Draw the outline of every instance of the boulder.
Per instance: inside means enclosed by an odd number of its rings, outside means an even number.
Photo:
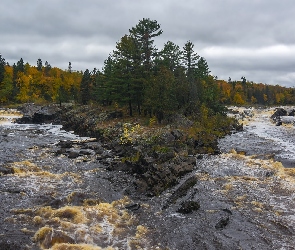
[[[200,208],[200,204],[198,202],[194,201],[185,201],[182,203],[181,204],[180,209],[179,207],[177,211],[178,213],[187,214],[192,213],[194,211],[198,210]]]
[[[68,158],[69,158],[73,159],[78,157],[79,155],[79,151],[77,150],[70,150],[68,153]]]
[[[287,111],[285,109],[281,108],[277,108],[273,115],[272,114],[271,119],[274,119],[281,116],[286,116],[287,115]]]

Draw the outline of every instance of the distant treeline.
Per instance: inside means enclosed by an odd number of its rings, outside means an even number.
[[[295,104],[295,89],[250,82],[243,76],[240,81],[232,81],[229,77],[228,81],[220,80],[211,74],[206,60],[195,52],[194,45],[191,41],[186,42],[183,48],[170,41],[164,44],[163,49],[159,50],[154,46],[154,39],[162,34],[159,23],[149,19],[143,19],[134,27],[129,29],[129,33],[122,37],[116,44],[116,48],[105,61],[103,69],[82,72],[72,71],[71,63],[66,71],[52,66],[46,61],[44,66],[41,59],[37,60],[36,66],[32,66],[20,59],[17,63],[10,66],[0,54],[0,104],[31,102],[63,102],[74,101],[82,104],[97,103],[107,106],[112,105],[125,108],[131,116],[135,113],[139,114],[143,113],[156,116],[160,122],[166,114],[180,110],[187,114],[197,114],[202,110],[214,114],[223,112],[225,105],[238,105],[253,104],[274,105]]]

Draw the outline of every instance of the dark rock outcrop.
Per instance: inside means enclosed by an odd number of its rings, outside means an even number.
[[[194,211],[198,210],[200,208],[200,204],[198,202],[194,201],[184,201],[181,205],[179,209],[177,211],[178,213],[187,214],[192,213]]]
[[[52,105],[44,106],[36,105],[32,103],[27,103],[29,104],[23,104],[22,106],[18,107],[18,111],[22,112],[23,116],[23,117],[16,120],[16,122],[22,124],[31,123],[35,124],[50,123],[54,121],[54,120],[57,116],[58,112],[60,112],[60,108],[56,105]]]
[[[281,108],[277,108],[273,115],[272,114],[271,119],[275,120],[279,117],[281,116],[285,116],[287,115],[287,111],[285,109]]]

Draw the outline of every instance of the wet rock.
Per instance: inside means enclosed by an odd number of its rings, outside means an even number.
[[[61,148],[57,150],[56,150],[55,154],[57,155],[66,154],[67,151],[66,148]]]
[[[35,123],[46,123],[51,122],[55,119],[56,115],[56,114],[59,110],[60,109],[56,106],[44,106],[46,107],[42,107],[41,109],[34,113],[33,117],[32,118],[32,122]]]
[[[65,202],[64,201],[63,199],[57,198],[58,199],[54,199],[46,203],[45,206],[51,206],[53,208],[57,209],[63,206]]]
[[[272,177],[275,173],[272,171],[267,171],[265,174],[266,179],[267,178]]]
[[[68,153],[68,158],[72,159],[76,158],[80,155],[78,150],[70,150]]]
[[[194,169],[194,165],[193,164],[189,164],[185,162],[183,162],[178,164],[172,165],[171,170],[176,176],[181,176],[192,171]]]
[[[282,124],[282,122],[279,116],[277,120],[276,118],[276,126],[281,126]]]
[[[80,155],[94,155],[95,153],[93,150],[89,149],[81,149],[79,152]]]
[[[140,209],[140,204],[136,203],[133,204],[127,205],[126,204],[125,208],[131,211],[135,211],[139,209]]]
[[[229,220],[229,216],[225,216],[225,217],[220,218],[220,220],[216,223],[215,228],[221,230],[225,228],[229,223],[230,219]]]
[[[52,230],[52,232],[48,232],[48,233],[45,237],[42,243],[40,244],[46,249],[51,248],[54,244],[59,243],[67,243],[74,244],[75,242],[75,240],[62,231],[58,230]]]
[[[9,174],[13,174],[14,172],[15,171],[11,168],[6,167],[4,166],[0,166],[0,174],[6,175]]]
[[[94,205],[98,204],[100,203],[100,199],[96,198],[98,197],[94,197],[90,194],[81,192],[72,192],[67,198],[67,202],[74,206],[80,206],[86,203],[89,205],[93,204]]]
[[[56,145],[59,146],[62,148],[71,148],[72,147],[74,143],[72,141],[68,140],[64,141],[61,141]]]
[[[60,109],[57,105],[52,105],[44,106],[36,105],[33,103],[27,103],[29,104],[24,104],[17,109],[23,113],[23,117],[16,120],[17,123],[25,124],[28,123],[33,123],[37,124],[46,123],[52,122],[55,118]]]
[[[180,185],[173,193],[169,198],[165,205],[163,206],[163,210],[164,209],[168,208],[171,204],[173,204],[180,198],[186,195],[189,189],[193,187],[197,182],[197,180],[196,176],[191,176]]]
[[[192,213],[194,211],[198,210],[200,208],[200,204],[198,202],[194,201],[184,201],[181,205],[179,209],[177,211],[178,213],[187,214]]]
[[[273,115],[272,114],[271,119],[274,119],[281,116],[286,116],[287,115],[287,111],[285,109],[281,108],[277,108]]]
[[[103,150],[103,149],[102,145],[98,142],[90,142],[83,144],[81,147],[81,149],[88,149],[95,150],[93,151]]]
[[[7,241],[0,239],[0,249],[3,250],[15,250],[20,249],[18,250],[24,249],[25,246],[21,246],[21,244],[13,242],[10,241],[12,240],[5,240]]]

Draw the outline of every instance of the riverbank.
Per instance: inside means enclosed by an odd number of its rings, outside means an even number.
[[[175,185],[178,183],[178,178],[192,171],[195,165],[195,159],[196,155],[208,154],[219,154],[218,139],[223,136],[230,133],[235,129],[241,129],[235,120],[220,116],[204,125],[199,125],[194,121],[180,114],[174,114],[167,118],[162,124],[157,124],[155,117],[130,117],[123,114],[122,110],[105,110],[100,107],[86,106],[75,106],[71,105],[59,107],[58,106],[40,107],[28,104],[19,109],[25,114],[18,122],[23,123],[33,122],[32,123],[52,122],[56,124],[62,124],[64,129],[68,131],[72,131],[81,136],[96,138],[103,149],[108,150],[108,154],[99,156],[109,171],[123,171],[129,174],[136,176],[136,181],[133,188],[142,194],[150,196],[158,195],[166,189]],[[79,152],[73,153],[70,143],[63,143],[57,153],[60,154],[70,152],[70,157],[79,156]]]

